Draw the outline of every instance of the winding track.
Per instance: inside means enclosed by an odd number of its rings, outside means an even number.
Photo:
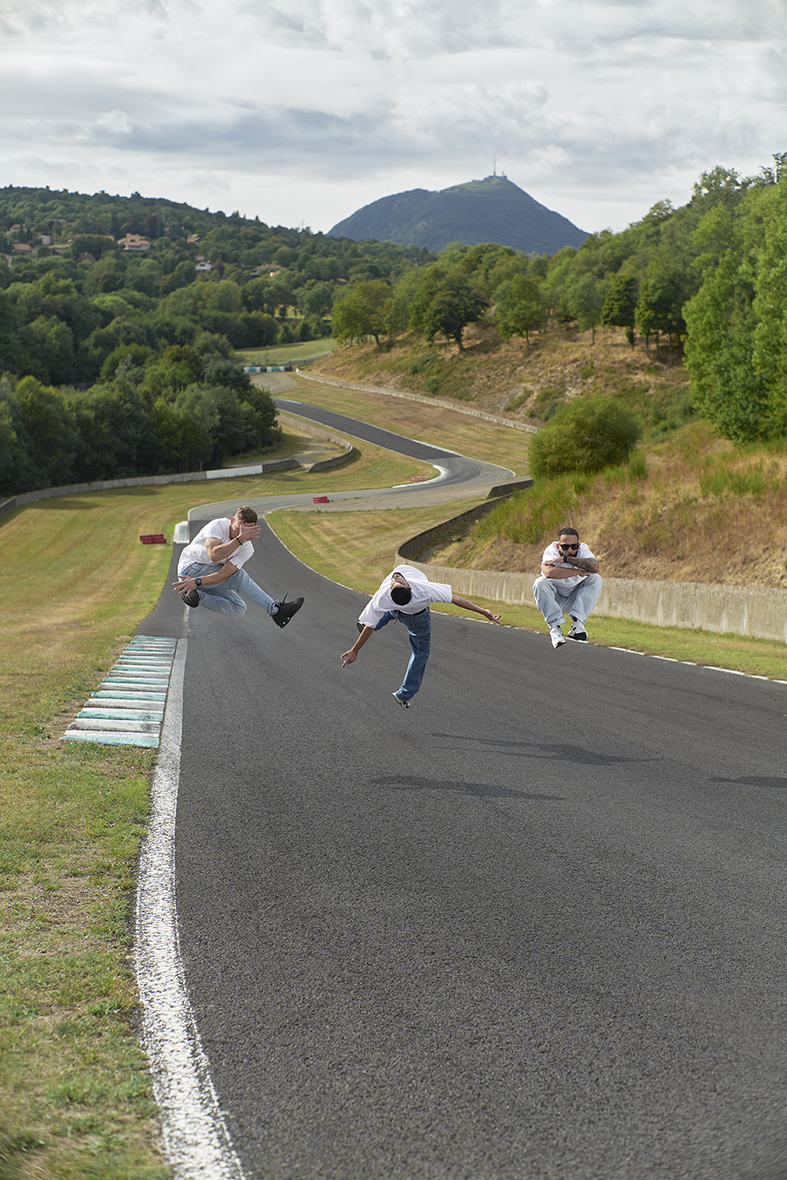
[[[201,611],[190,612],[176,846],[180,946],[188,989],[215,1086],[247,1180],[618,1180],[776,1180],[787,1175],[787,1132],[784,1118],[787,777],[784,770],[785,685],[575,643],[553,652],[548,637],[436,614],[425,685],[407,714],[391,701],[408,655],[404,629],[391,627],[373,638],[356,664],[342,671],[339,655],[355,638],[354,620],[365,598],[306,569],[265,529],[249,571],[273,593],[305,594],[305,608],[283,633],[253,609],[235,622]]]

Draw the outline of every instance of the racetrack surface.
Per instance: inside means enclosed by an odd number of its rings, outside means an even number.
[[[355,618],[367,598],[307,570],[264,528],[248,572],[275,596],[304,594],[305,607],[283,632],[254,607],[239,621],[196,610],[189,613],[176,853],[180,946],[192,1005],[233,1141],[249,1180],[465,1180],[685,1180],[776,1180],[787,1175],[784,1083],[787,776],[784,770],[785,685],[573,642],[554,652],[547,636],[434,614],[432,654],[421,692],[406,713],[392,699],[408,658],[406,631],[393,625],[371,638],[356,664],[342,670],[340,655],[356,639]]]

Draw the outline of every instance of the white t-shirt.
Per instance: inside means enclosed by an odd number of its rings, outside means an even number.
[[[205,543],[208,538],[215,538],[224,544],[230,540],[231,518],[220,518],[210,521],[183,550],[179,559],[178,568],[179,576],[192,564],[214,565],[223,566],[228,560],[239,569],[254,554],[254,548],[250,541],[245,542],[227,558],[217,563],[211,560]]]
[[[564,578],[553,579],[556,583],[555,589],[560,593],[568,595],[575,586],[586,578],[587,574],[572,573]],[[563,565],[563,555],[558,547],[557,542],[552,542],[545,549],[542,558],[542,563],[556,560]],[[577,553],[573,552],[568,556],[594,560],[594,555],[585,543],[581,542]],[[573,568],[566,565],[567,570]]]
[[[406,565],[398,565],[391,573],[400,572],[411,588],[411,601],[404,606],[397,605],[391,597],[391,574],[387,576],[359,616],[359,622],[367,626],[374,627],[387,611],[399,611],[405,614],[413,615],[420,612],[432,602],[451,602],[453,595],[452,587],[447,584],[430,583],[422,571]]]

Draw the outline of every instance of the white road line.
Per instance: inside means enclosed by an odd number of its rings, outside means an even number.
[[[245,1180],[240,1161],[235,1153],[213,1085],[188,995],[180,956],[174,884],[174,842],[177,795],[179,786],[183,693],[187,640],[178,641],[152,790],[152,814],[141,854],[136,904],[136,932],[134,962],[143,1009],[142,1041],[150,1060],[156,1100],[161,1113],[166,1156],[177,1180]]]

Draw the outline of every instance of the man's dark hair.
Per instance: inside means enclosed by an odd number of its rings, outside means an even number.
[[[411,601],[412,593],[410,587],[397,585],[391,589],[391,597],[394,603],[400,606],[406,605]]]
[[[557,535],[558,538],[563,535],[572,535],[579,539],[579,535],[576,529],[569,526],[558,528]]]
[[[241,522],[251,524],[256,523],[258,518],[255,510],[247,506],[242,506],[237,510],[236,519]]]

